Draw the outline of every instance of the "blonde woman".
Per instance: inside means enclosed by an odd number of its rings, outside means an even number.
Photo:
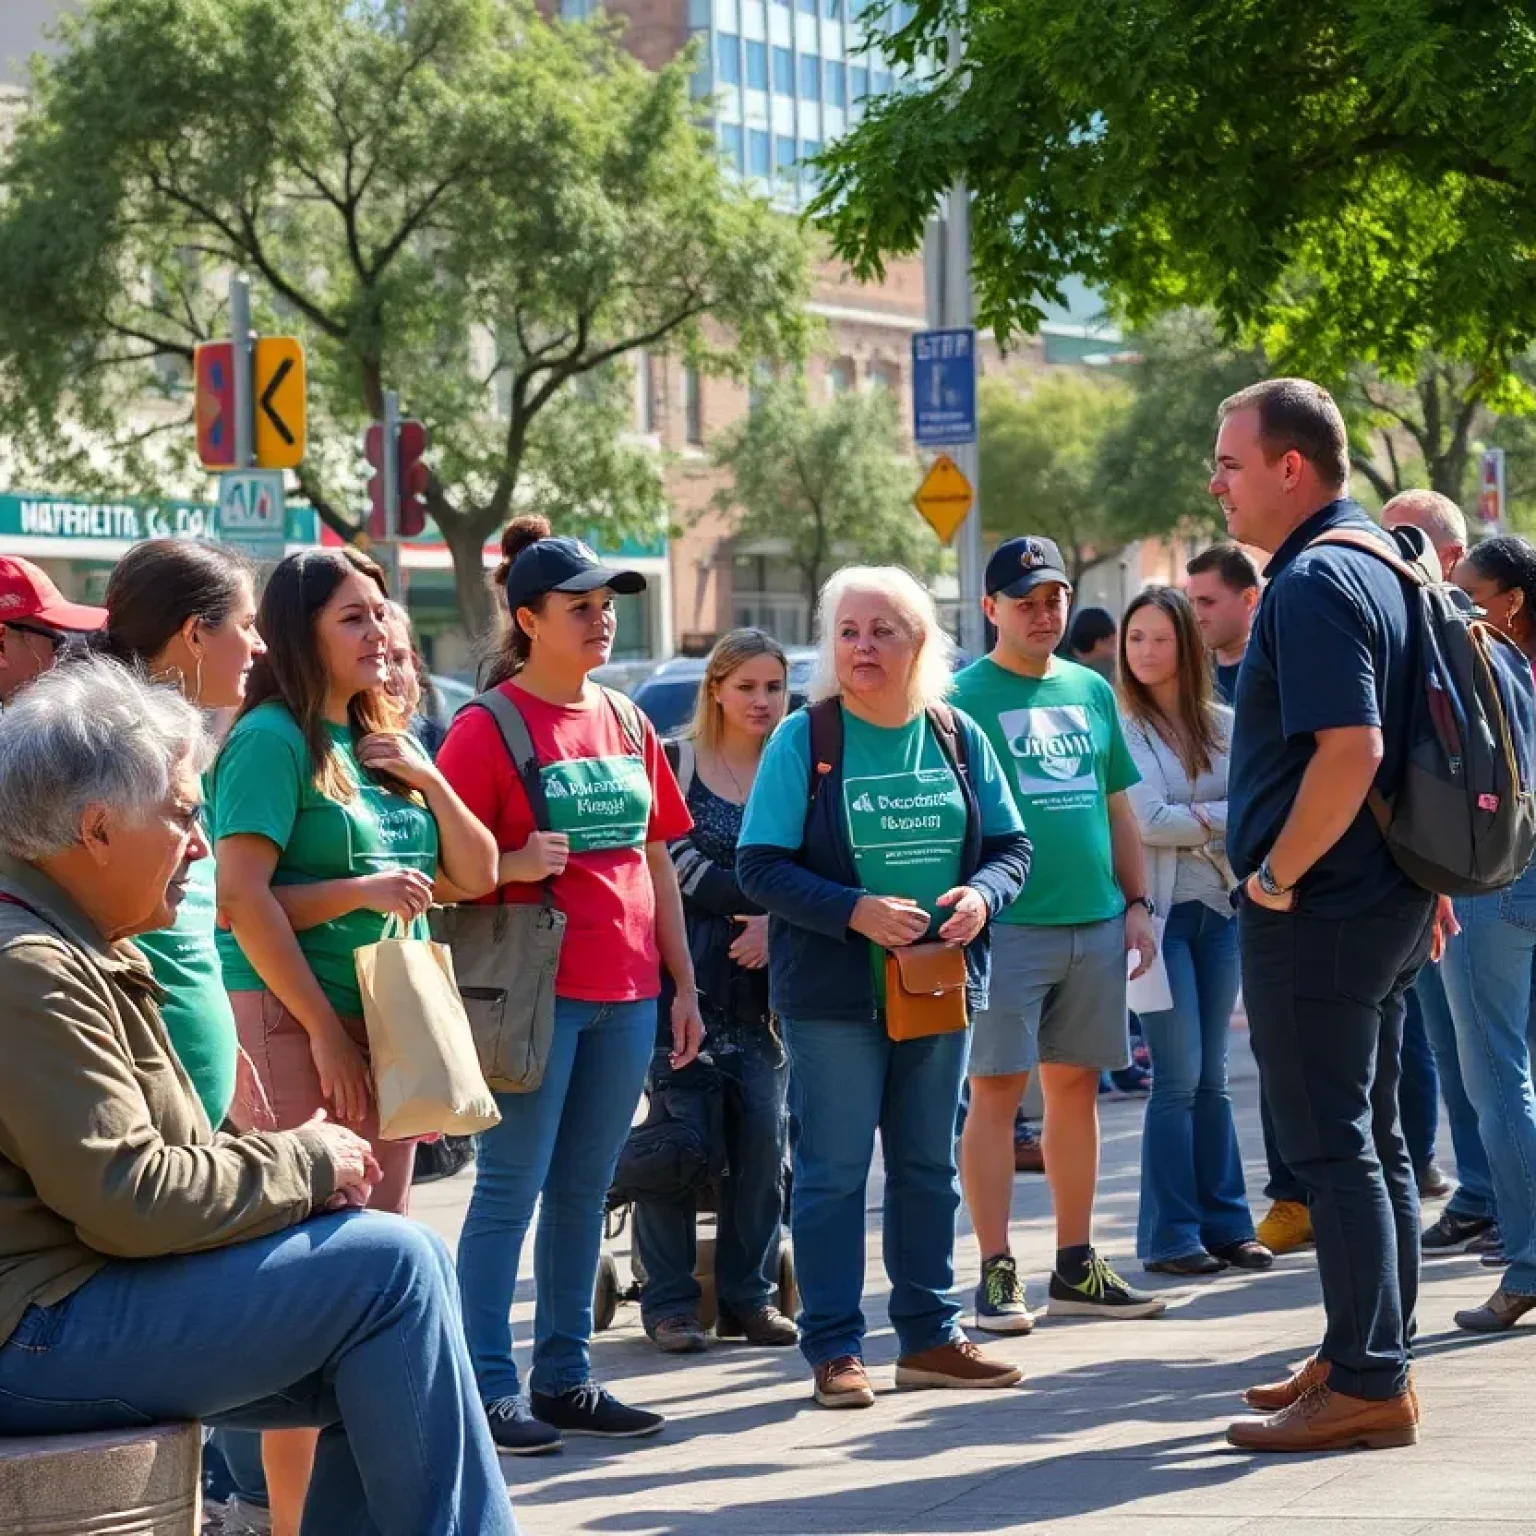
[[[769,1303],[774,1292],[783,1210],[787,1061],[768,1008],[768,916],[736,883],[735,860],[745,810],[767,739],[785,716],[788,663],[778,642],[757,629],[740,629],[721,638],[708,659],[693,720],[682,739],[665,744],[694,821],[693,831],[669,845],[679,881],[711,1062],[670,1071],[671,1038],[666,990],[652,1072],[653,1092],[666,1096],[670,1113],[707,1121],[706,1077],[714,1071],[723,1100],[726,1167],[719,1193],[715,1261],[719,1337],[761,1346],[792,1346],[799,1336],[793,1323]],[[696,1202],[690,1197],[641,1201],[635,1209],[635,1236],[644,1282],[640,1301],[646,1332],[664,1353],[692,1352],[706,1346],[697,1311],[701,1292],[696,1279]]]
[[[955,1125],[968,1048],[968,1029],[894,1041],[886,1031],[885,953],[927,939],[965,948],[968,1007],[984,1007],[989,977],[988,922],[1019,894],[1028,872],[1029,845],[993,751],[972,721],[942,702],[951,685],[950,648],[925,588],[902,568],[854,567],[835,574],[822,591],[819,613],[820,656],[810,709],[792,715],[769,742],[750,798],[736,866],[743,889],[770,913],[770,1002],[782,1025],[792,1064],[790,1096],[797,1123],[792,1227],[803,1303],[801,1349],[815,1373],[814,1400],[828,1408],[868,1407],[874,1396],[863,1366],[864,1194],[878,1128],[885,1164],[885,1258],[892,1289],[888,1311],[899,1342],[898,1387],[1011,1387],[1020,1371],[984,1356],[960,1333],[952,1291],[955,1220],[960,1198],[954,1157]]]

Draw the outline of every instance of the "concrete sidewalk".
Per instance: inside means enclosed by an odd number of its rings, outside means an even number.
[[[1245,1385],[1281,1374],[1315,1347],[1323,1325],[1311,1253],[1282,1258],[1273,1272],[1167,1285],[1171,1308],[1162,1320],[1126,1323],[1045,1321],[1027,1338],[988,1344],[1026,1369],[1021,1388],[994,1394],[890,1391],[895,1344],[884,1314],[886,1286],[879,1260],[877,1181],[871,1182],[867,1358],[882,1396],[870,1411],[834,1413],[814,1408],[799,1353],[717,1345],[701,1357],[662,1358],[645,1339],[631,1305],[593,1348],[597,1375],[625,1400],[667,1413],[671,1422],[658,1440],[620,1445],[573,1441],[559,1457],[503,1462],[526,1536],[789,1536],[849,1532],[915,1536],[998,1531],[1113,1536],[1262,1536],[1279,1532],[1536,1536],[1536,1472],[1523,1431],[1536,1404],[1536,1326],[1484,1340],[1454,1330],[1452,1311],[1487,1298],[1499,1277],[1466,1257],[1429,1262],[1421,1298],[1418,1382],[1426,1417],[1419,1446],[1408,1450],[1299,1458],[1254,1458],[1228,1449],[1221,1438]],[[1099,1248],[1136,1283],[1154,1283],[1133,1262],[1142,1105],[1106,1103]],[[1054,1243],[1044,1180],[1026,1175],[1016,1180],[1014,1242],[1034,1300],[1041,1298]],[[1261,1212],[1263,1177],[1254,1067],[1241,1031],[1233,1035],[1233,1079],[1252,1200]],[[454,1239],[473,1175],[417,1190],[414,1213]],[[967,1228],[956,1255],[962,1285],[974,1286],[979,1256]],[[531,1286],[522,1287],[514,1316],[520,1345],[531,1336]],[[627,1240],[612,1245],[627,1281]]]

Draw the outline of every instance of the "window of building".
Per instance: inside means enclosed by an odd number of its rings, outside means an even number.
[[[889,93],[893,86],[893,77],[889,71],[877,70],[872,75],[872,85],[873,93],[877,95],[884,95]]]
[[[800,58],[800,82],[799,93],[802,99],[814,102],[820,101],[820,60],[816,55],[803,53]]]
[[[856,103],[869,96],[870,72],[867,66],[852,65],[849,72],[850,98],[852,102]]]
[[[750,175],[766,179],[770,172],[770,136],[765,130],[750,129],[747,134],[748,162],[748,171]]]
[[[748,405],[749,413],[754,412],[760,407],[766,389],[774,380],[774,371],[772,365],[766,361],[760,359],[753,366],[749,382],[748,395]]]
[[[793,55],[790,49],[782,47],[773,47],[773,91],[777,96],[792,97],[794,93],[794,66]]]
[[[897,392],[900,387],[901,377],[899,365],[892,362],[877,361],[870,364],[868,371],[868,382],[871,389],[882,389]]]
[[[722,32],[717,35],[716,48],[717,63],[719,78],[723,84],[740,86],[741,80],[740,42],[738,35]]]
[[[855,383],[855,366],[851,358],[837,358],[828,363],[826,379],[829,398],[834,398],[852,391]]]
[[[743,130],[740,124],[721,124],[718,131],[720,148],[722,159],[733,169],[739,173],[744,170],[743,153]]]
[[[812,192],[819,185],[820,173],[817,167],[809,163],[821,150],[822,146],[819,140],[807,139],[801,143],[801,173],[806,192]]]
[[[838,19],[842,16],[843,0],[823,0],[823,14],[829,19]]]
[[[767,45],[762,41],[747,40],[746,45],[746,82],[749,88],[767,91],[769,87]]]
[[[775,141],[775,163],[777,172],[781,180],[793,181],[795,168],[797,162],[796,143],[795,138],[779,136]]]
[[[704,441],[702,396],[700,376],[696,368],[690,367],[685,370],[684,384],[685,404],[685,432],[688,445],[701,446]]]
[[[817,0],[798,0],[798,9],[802,12],[813,16],[817,14],[818,7]]]
[[[826,100],[828,104],[840,108],[846,106],[845,66],[842,62],[828,60],[826,68]]]

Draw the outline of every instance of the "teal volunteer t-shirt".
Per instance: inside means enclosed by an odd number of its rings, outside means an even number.
[[[1123,737],[1113,688],[1089,668],[1056,657],[1044,678],[1025,678],[984,657],[959,674],[953,701],[974,718],[997,751],[1033,847],[1030,877],[1021,895],[998,920],[1009,923],[1060,926],[1100,922],[1121,914],[1125,903],[1114,876],[1107,799],[1140,781]]]
[[[960,863],[967,824],[963,793],[924,716],[895,729],[873,725],[844,710],[842,811],[861,888],[875,895],[907,897],[917,902],[930,916],[930,937],[951,913],[936,906],[937,898],[960,883]],[[798,849],[801,844],[808,800],[810,759],[808,715],[800,711],[788,717],[768,743],[747,807],[739,843]],[[1005,835],[1020,830],[1020,822],[993,751],[987,746],[980,761],[967,765],[981,814],[983,836]],[[883,954],[871,944],[871,964],[878,991],[883,991]]]
[[[232,1007],[227,994],[216,939],[216,865],[212,854],[191,865],[186,891],[172,927],[139,935],[133,942],[144,952],[164,993],[160,1011],[173,1048],[185,1068],[215,1130],[223,1123],[233,1097],[236,1079],[237,1033]]]
[[[415,868],[433,878],[439,862],[436,821],[425,807],[368,779],[355,757],[349,728],[327,725],[334,746],[359,791],[349,803],[332,800],[315,787],[307,746],[297,724],[284,705],[269,701],[236,722],[210,775],[210,826],[215,840],[244,833],[264,836],[281,850],[272,881],[275,886],[352,878],[400,868]],[[300,946],[325,994],[340,1014],[360,1016],[362,1009],[353,956],[358,947],[382,940],[391,920],[382,913],[363,909],[297,934]],[[225,985],[232,992],[265,987],[231,932],[217,935]],[[411,936],[427,936],[425,921],[417,921]]]

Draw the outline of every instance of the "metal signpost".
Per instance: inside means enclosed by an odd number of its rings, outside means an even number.
[[[1498,448],[1488,448],[1481,455],[1479,478],[1478,520],[1487,534],[1496,535],[1504,530],[1506,515],[1505,452]]]

